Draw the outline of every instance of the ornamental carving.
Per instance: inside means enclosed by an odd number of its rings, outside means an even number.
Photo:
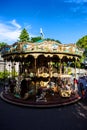
[[[7,47],[1,50],[3,51],[1,51],[2,57],[3,57],[7,55],[12,55],[16,54],[15,55],[19,54],[21,58],[24,54],[25,56],[23,57],[27,57],[28,53],[30,55],[33,55],[35,58],[42,54],[46,56],[46,57],[48,56],[52,57],[55,54],[59,56],[60,58],[60,59],[65,55],[70,56],[74,56],[81,57],[83,53],[83,52],[84,51],[79,48],[74,44],[61,44],[57,42],[53,41],[49,41],[43,40],[40,42],[39,41],[35,43],[25,42],[19,42]]]

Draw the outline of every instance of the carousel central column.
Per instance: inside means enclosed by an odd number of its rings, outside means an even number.
[[[34,56],[35,60],[35,95],[37,91],[36,88],[37,90],[36,85],[36,81],[37,77],[36,79],[37,73],[37,59],[38,55],[35,54]]]

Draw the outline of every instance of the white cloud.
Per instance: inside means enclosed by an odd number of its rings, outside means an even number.
[[[26,28],[28,30],[32,29],[32,26],[26,23],[24,23],[24,28]]]
[[[87,0],[66,0],[63,2],[70,3],[78,3],[76,4],[80,3],[84,3],[87,2]]]
[[[16,42],[19,36],[21,31],[21,26],[15,21],[17,20],[13,20],[9,22],[4,23],[6,22],[0,22],[0,42],[4,42],[8,43],[8,44],[12,42]]]
[[[19,29],[22,27],[17,23],[15,19],[9,22],[11,23],[11,24]]]
[[[17,23],[15,19],[13,19],[13,20],[9,22],[10,21],[1,22],[0,20],[0,42],[5,42],[9,44],[12,44],[17,41],[20,34],[22,30],[22,29],[21,25]],[[25,28],[28,30],[31,29],[31,25],[27,25]],[[37,35],[31,34],[29,34],[30,37],[35,36]]]
[[[72,6],[71,10],[76,13],[76,12],[83,13],[87,13],[87,7],[82,5],[79,6],[73,7]]]
[[[76,12],[83,13],[87,13],[87,5],[84,3],[87,3],[87,0],[66,0],[63,2],[68,3],[72,4],[71,5],[70,7],[71,11],[75,12],[76,14]],[[71,6],[72,6],[72,7],[71,8]]]

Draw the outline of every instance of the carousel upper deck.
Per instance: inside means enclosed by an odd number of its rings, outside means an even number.
[[[82,49],[77,47],[76,44],[61,44],[55,41],[40,40],[34,43],[28,42],[17,42],[10,46],[8,46],[2,49],[1,53],[3,58],[7,59],[9,60],[17,58],[16,59],[18,58],[16,57],[25,57],[25,58],[30,55],[34,56],[36,58],[40,55],[44,55],[46,57],[50,56],[51,58],[53,55],[57,55],[57,56],[62,59],[65,55],[66,56],[69,58],[77,57],[77,58],[82,56],[83,52],[83,50]]]

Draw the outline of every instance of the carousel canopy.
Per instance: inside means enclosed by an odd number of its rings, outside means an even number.
[[[52,54],[50,55],[55,54],[59,55],[61,54],[73,56],[81,57],[83,53],[83,51],[80,47],[79,49],[75,44],[61,44],[55,41],[39,40],[41,41],[34,42],[36,43],[26,42],[18,42],[10,46],[8,46],[2,49],[1,54],[3,58],[15,55],[20,55],[24,54],[23,55],[27,54],[30,55],[34,54],[34,55],[38,54],[41,55],[41,54],[45,55],[48,54],[46,55]]]

